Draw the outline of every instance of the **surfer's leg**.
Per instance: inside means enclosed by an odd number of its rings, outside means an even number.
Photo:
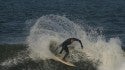
[[[64,49],[63,46],[60,52],[60,55],[63,51]]]
[[[68,55],[69,54],[69,50],[68,47],[64,47],[66,48],[64,49],[66,53],[64,57],[63,58],[64,61],[65,59]]]

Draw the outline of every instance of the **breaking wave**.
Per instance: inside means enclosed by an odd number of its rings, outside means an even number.
[[[27,41],[30,47],[29,48],[31,51],[31,55],[30,53],[31,58],[35,59],[38,58],[45,60],[46,59],[53,59],[55,58],[53,53],[51,52],[49,48],[51,43],[56,44],[55,46],[59,45],[62,42],[66,39],[71,37],[75,37],[76,38],[81,39],[82,42],[84,46],[84,49],[80,49],[80,45],[76,43],[76,42],[71,45],[74,46],[74,50],[70,51],[70,56],[73,58],[68,58],[72,61],[70,62],[76,62],[81,61],[86,59],[83,58],[86,58],[93,61],[94,62],[99,62],[99,65],[96,67],[100,70],[119,70],[119,68],[123,62],[124,61],[123,52],[121,48],[121,42],[119,38],[112,38],[107,41],[105,39],[103,36],[99,36],[95,38],[96,40],[91,39],[94,37],[91,35],[87,35],[87,34],[84,29],[84,27],[75,23],[69,19],[64,16],[54,15],[48,15],[40,17],[31,29],[30,34],[28,37]],[[87,56],[84,56],[85,55]],[[82,58],[79,58],[80,57]]]

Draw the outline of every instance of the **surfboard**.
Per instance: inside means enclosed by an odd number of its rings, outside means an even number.
[[[54,57],[53,59],[52,57],[53,60],[58,61],[66,65],[75,67],[75,65],[67,61],[63,61],[61,56],[60,56],[57,54],[60,49],[59,46],[57,50],[54,49],[58,47],[55,46],[57,45],[52,42],[50,46],[50,48],[49,48],[52,53]]]
[[[56,61],[58,61],[69,66],[71,66],[75,67],[75,65],[67,61],[64,61],[60,58],[62,57],[56,56],[55,55]]]

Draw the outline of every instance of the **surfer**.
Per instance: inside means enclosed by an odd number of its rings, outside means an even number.
[[[60,43],[60,47],[62,47],[62,50],[61,48],[60,55],[63,51],[63,49],[66,53],[63,58],[64,61],[67,61],[64,59],[68,56],[69,52],[68,45],[72,44],[74,41],[78,41],[81,45],[82,50],[83,48],[83,46],[81,40],[80,40],[76,38],[69,38],[66,40],[61,44]],[[58,48],[58,47],[57,46],[57,48]]]

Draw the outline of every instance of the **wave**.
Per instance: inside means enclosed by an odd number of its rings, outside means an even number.
[[[94,36],[97,32],[93,30],[90,34],[87,34],[87,33],[84,28],[84,26],[80,25],[79,24],[74,22],[76,20],[72,21],[65,16],[56,15],[50,14],[52,15],[47,15],[43,16],[38,19],[37,20],[35,24],[31,27],[29,36],[27,37],[28,51],[30,51],[29,55],[28,56],[34,61],[41,60],[45,61],[45,63],[45,69],[50,69],[52,70],[52,67],[48,65],[56,65],[55,66],[59,63],[49,62],[47,60],[55,59],[55,57],[53,53],[50,49],[50,47],[54,47],[57,46],[62,43],[65,39],[73,37],[77,38],[81,40],[85,48],[81,49],[79,43],[75,42],[71,45],[72,49],[71,47],[70,54],[68,58],[70,62],[76,64],[78,69],[79,68],[82,67],[86,67],[82,64],[85,64],[85,61],[91,61],[94,66],[95,63],[95,68],[96,66],[97,70],[121,70],[125,69],[124,66],[125,61],[124,58],[124,53],[121,48],[121,42],[119,38],[111,38],[107,41],[104,36],[98,35],[99,36]],[[58,68],[57,66],[56,70]],[[87,66],[86,69],[88,68]],[[81,68],[83,69],[85,68]]]
[[[75,47],[75,51],[81,52],[79,53],[80,54],[71,52],[74,58],[72,58],[74,62],[75,61],[80,61],[83,59],[79,58],[81,59],[77,58],[84,55],[82,54],[86,54],[88,59],[94,61],[92,62],[97,62],[99,61],[100,63],[98,67],[99,70],[117,70],[121,63],[122,62],[124,61],[123,52],[121,48],[121,42],[119,38],[112,38],[107,41],[106,41],[104,37],[100,36],[99,36],[95,38],[97,40],[93,40],[91,35],[87,35],[87,34],[83,28],[83,26],[81,26],[76,23],[75,23],[69,19],[64,16],[54,15],[47,15],[39,18],[33,27],[31,28],[30,35],[28,38],[28,43],[30,47],[28,48],[32,51],[31,53],[31,57],[35,59],[38,57],[38,58],[45,59],[49,59],[54,58],[53,55],[49,49],[49,45],[51,41],[54,41],[58,43],[56,44],[59,44],[64,41],[64,40],[68,38],[73,37],[80,39],[81,39],[82,43],[83,41],[84,48],[83,50],[79,49],[80,45],[76,44],[76,43],[72,45],[77,47]]]

